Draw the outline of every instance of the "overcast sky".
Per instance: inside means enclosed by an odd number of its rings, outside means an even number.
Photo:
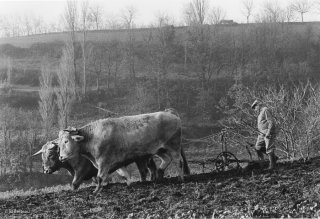
[[[143,25],[148,25],[154,22],[158,14],[166,14],[173,18],[174,18],[175,24],[181,24],[183,17],[183,11],[189,0],[101,0],[103,1],[95,0],[90,0],[90,5],[100,5],[104,13],[104,18],[113,17],[119,17],[123,9],[129,6],[134,6],[137,12],[136,24],[140,26]],[[45,21],[49,23],[54,22],[58,22],[66,4],[66,0],[38,0],[34,1],[28,0],[0,0],[0,17],[5,16],[14,16],[34,15],[43,17]],[[231,19],[240,23],[245,21],[245,17],[242,12],[243,4],[243,0],[209,0],[210,6],[220,6],[226,13],[225,19]],[[253,13],[258,13],[265,1],[276,2],[278,5],[283,6],[287,5],[291,0],[254,0],[255,9]],[[312,13],[307,13],[305,16],[305,21],[320,21],[319,17],[320,13],[315,11]]]

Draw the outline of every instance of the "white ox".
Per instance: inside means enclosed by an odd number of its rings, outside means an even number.
[[[90,160],[98,170],[97,179],[98,183],[94,193],[98,193],[102,188],[102,184],[111,172],[138,159],[143,159],[156,155],[162,160],[158,170],[158,177],[162,178],[165,170],[172,161],[175,164],[179,173],[180,179],[184,181],[184,174],[189,174],[190,172],[181,144],[181,119],[170,111],[162,111],[153,113],[104,119],[93,122],[79,129],[72,129],[60,131],[59,136],[60,160],[63,161],[73,158],[80,154]]]
[[[79,187],[83,180],[89,180],[92,178],[94,181],[98,171],[92,164],[89,160],[79,155],[67,160],[66,162],[61,162],[59,159],[59,154],[57,141],[58,139],[50,141],[43,145],[41,149],[32,156],[35,156],[42,153],[42,161],[44,173],[51,174],[61,168],[67,169],[69,173],[73,176],[72,187],[74,190]],[[140,159],[135,162],[137,166],[140,174],[141,181],[146,181],[147,174],[150,170],[150,179],[155,181],[156,177],[156,165],[151,157],[146,159]],[[117,170],[116,170],[119,175],[126,178],[126,181],[128,185],[131,183],[131,176],[127,171],[126,167],[123,167]]]

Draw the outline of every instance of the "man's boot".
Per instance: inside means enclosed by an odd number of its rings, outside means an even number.
[[[269,165],[268,170],[273,170],[275,167],[276,158],[274,152],[272,152],[268,154],[269,160]]]
[[[257,155],[259,160],[262,161],[260,160],[264,160],[264,156],[262,151],[260,150],[256,150]]]

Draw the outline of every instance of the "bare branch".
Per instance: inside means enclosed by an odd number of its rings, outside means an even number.
[[[198,24],[203,25],[205,22],[207,18],[207,14],[209,6],[208,0],[191,0],[191,1],[187,6],[184,13],[185,13],[186,21],[188,25]]]
[[[103,11],[101,6],[100,5],[96,5],[90,8],[89,18],[89,21],[93,24],[93,28],[97,30],[101,29],[103,26]]]
[[[121,17],[124,23],[126,29],[130,29],[134,28],[134,22],[135,20],[137,15],[137,11],[135,7],[133,6],[128,6],[122,13]]]
[[[218,24],[225,18],[226,12],[220,7],[213,7],[209,16],[210,18],[210,23],[213,24]]]
[[[296,0],[292,5],[292,9],[296,12],[300,14],[301,18],[301,22],[304,22],[304,14],[310,12],[312,8],[313,4],[313,3],[308,0]]]
[[[249,23],[250,19],[251,16],[254,8],[253,0],[244,0],[242,1],[243,5],[244,9],[243,8],[243,13],[246,17],[247,23]]]

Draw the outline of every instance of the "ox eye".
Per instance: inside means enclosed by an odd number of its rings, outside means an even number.
[[[63,143],[68,143],[68,140],[67,140]]]

